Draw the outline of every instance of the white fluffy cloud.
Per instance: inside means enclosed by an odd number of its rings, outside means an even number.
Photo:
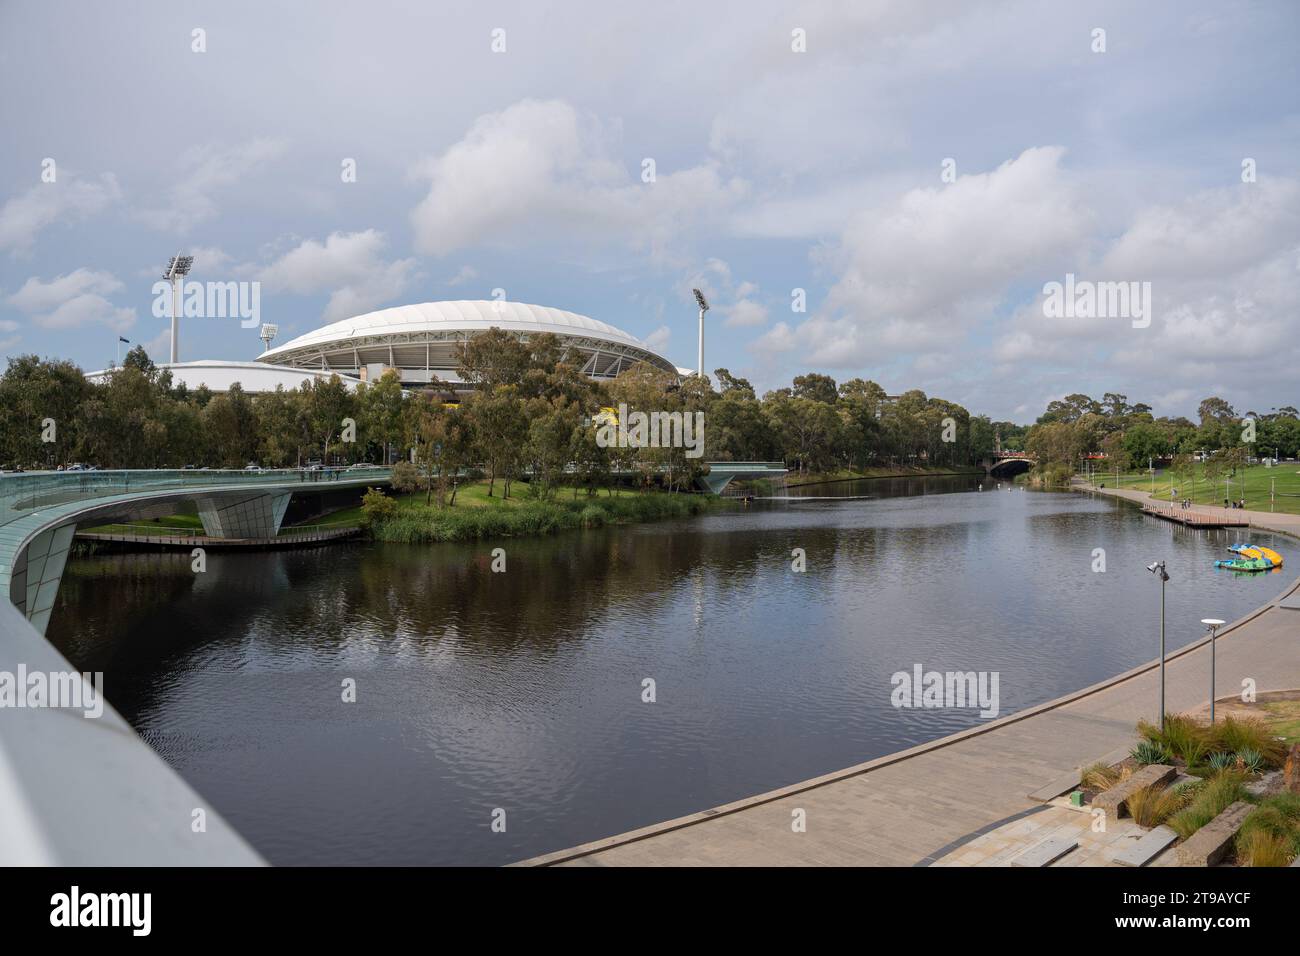
[[[678,294],[683,301],[694,304],[692,289],[701,289],[710,305],[711,314],[721,318],[727,328],[752,328],[766,325],[769,315],[769,308],[760,298],[758,285],[748,280],[736,281],[728,262],[717,258],[711,258],[678,285]]]
[[[219,210],[216,197],[221,191],[239,187],[258,170],[284,154],[287,145],[283,140],[260,138],[225,148],[210,146],[191,146],[181,157],[179,182],[167,191],[165,201],[161,205],[139,209],[135,217],[150,227],[166,232],[185,234],[198,225],[215,217]]]
[[[401,295],[406,291],[416,276],[416,261],[410,258],[387,261],[382,256],[387,244],[384,234],[371,229],[359,232],[331,234],[324,242],[308,239],[263,269],[258,276],[267,291],[307,295],[329,292],[330,298],[323,315],[324,321],[334,321],[368,311]]]
[[[8,249],[19,255],[29,252],[41,230],[53,224],[76,222],[98,213],[120,198],[121,190],[112,174],[104,174],[97,180],[85,180],[67,172],[59,174],[55,182],[35,184],[25,192],[6,201],[0,209],[0,249]]]
[[[76,328],[87,324],[98,323],[122,332],[135,322],[135,309],[116,306],[106,297],[124,289],[123,284],[110,273],[82,268],[45,282],[37,277],[30,277],[17,292],[7,298],[7,302],[15,308],[29,315],[37,325],[56,330]]]
[[[1013,283],[1045,273],[1055,274],[1085,248],[1093,216],[1060,164],[1065,150],[1059,147],[1032,147],[990,172],[962,176],[947,186],[911,190],[886,207],[863,210],[847,227],[838,245],[823,255],[823,264],[840,275],[829,293],[826,307],[798,328],[811,362],[829,367],[858,366],[907,351],[959,349],[972,326],[992,313]]]
[[[1040,294],[1015,312],[994,346],[999,361],[1075,362],[1091,353],[1127,377],[1158,381],[1171,390],[1190,387],[1212,374],[1230,380],[1236,375],[1282,375],[1300,352],[1293,322],[1300,311],[1300,184],[1292,180],[1263,180],[1199,193],[1177,203],[1151,205],[1136,212],[1130,225],[1103,251],[1094,267],[1080,263],[1081,278],[1151,283],[1153,320],[1148,328],[1134,328],[1129,320],[1112,318],[1052,319],[1044,317]]]
[[[744,182],[728,178],[711,162],[676,171],[657,167],[654,182],[643,182],[640,169],[634,176],[612,157],[616,131],[561,100],[525,100],[476,119],[463,138],[425,165],[423,173],[429,180],[429,192],[411,214],[417,251],[438,256],[472,246],[513,247],[535,243],[595,245],[612,241],[667,257],[694,223],[721,216],[747,192]]]
[[[654,351],[663,354],[666,350],[669,344],[671,337],[671,329],[666,325],[661,325],[645,337],[644,341],[647,346]]]

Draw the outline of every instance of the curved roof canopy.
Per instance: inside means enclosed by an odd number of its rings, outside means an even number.
[[[671,372],[676,367],[634,336],[604,322],[564,310],[518,302],[478,300],[429,302],[383,309],[332,323],[268,350],[258,357],[258,362],[359,372],[365,365],[382,364],[404,370],[404,381],[419,381],[422,376],[417,372],[455,368],[451,356],[456,344],[477,333],[494,327],[523,334],[555,333],[567,345],[586,354],[586,372],[605,378],[640,360]]]

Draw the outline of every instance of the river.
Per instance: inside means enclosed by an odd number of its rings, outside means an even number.
[[[891,705],[891,674],[912,669],[997,672],[1001,716],[1083,687],[1157,656],[1160,584],[1143,567],[1157,558],[1168,561],[1169,647],[1198,638],[1202,616],[1234,619],[1274,597],[1293,576],[1300,554],[1280,573],[1244,577],[1212,568],[1238,533],[1189,531],[1142,515],[1126,502],[1071,493],[1033,492],[958,478],[840,483],[796,489],[798,500],[764,501],[699,518],[571,533],[550,538],[426,546],[356,543],[300,551],[208,553],[205,573],[191,572],[189,554],[99,554],[69,561],[48,635],[79,669],[104,672],[107,698],[151,745],[275,864],[501,864],[706,808],[911,746],[981,722],[974,709],[899,709]],[[1292,557],[1293,541],[1265,534],[1254,537]],[[495,547],[504,547],[506,570],[491,571]],[[355,681],[355,703],[343,700],[346,680]],[[801,548],[807,570],[791,569]]]

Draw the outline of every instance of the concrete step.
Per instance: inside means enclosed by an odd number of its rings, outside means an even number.
[[[1177,848],[1179,863],[1184,866],[1215,866],[1226,855],[1236,834],[1242,823],[1254,807],[1245,801],[1237,801],[1232,804]]]
[[[1143,867],[1178,839],[1178,835],[1171,829],[1162,825],[1153,829],[1112,858],[1116,864],[1122,866]]]
[[[1032,847],[1010,861],[1008,865],[1016,867],[1044,867],[1059,859],[1076,848],[1078,844],[1077,839],[1067,835],[1057,835],[1048,838]]]

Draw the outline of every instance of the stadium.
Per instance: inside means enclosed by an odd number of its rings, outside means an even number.
[[[456,347],[475,334],[494,327],[518,334],[522,338],[553,332],[584,373],[596,379],[611,379],[640,361],[677,374],[675,366],[644,343],[618,328],[579,314],[548,307],[515,302],[478,300],[430,302],[384,309],[336,322],[269,349],[256,358],[259,363],[311,373],[333,373],[363,381],[374,381],[388,369],[397,370],[404,387],[418,387],[433,380],[461,384],[456,363]]]
[[[434,381],[461,386],[456,357],[457,345],[494,326],[526,338],[545,333],[554,333],[583,372],[594,379],[609,380],[641,361],[675,374],[688,375],[692,370],[679,368],[632,335],[596,319],[559,309],[515,302],[477,300],[432,302],[387,308],[333,323],[264,351],[255,361],[210,359],[158,364],[172,373],[173,383],[222,393],[237,382],[246,393],[274,391],[278,386],[294,390],[309,380],[336,375],[352,388],[364,381],[376,381],[389,368],[398,372],[403,387],[416,389]],[[113,368],[86,373],[90,381],[103,382],[113,374]]]

